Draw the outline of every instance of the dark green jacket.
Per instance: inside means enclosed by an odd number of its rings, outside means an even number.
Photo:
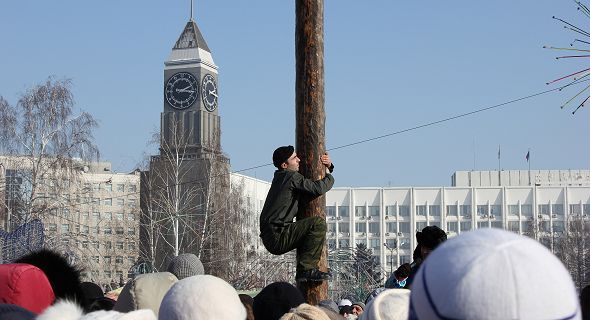
[[[298,210],[298,203],[301,195],[306,194],[316,197],[324,194],[331,189],[334,183],[334,179],[331,174],[327,174],[323,179],[315,181],[306,178],[298,172],[287,170],[275,170],[273,181],[260,216],[260,226],[261,234],[270,227],[282,227],[293,222]]]

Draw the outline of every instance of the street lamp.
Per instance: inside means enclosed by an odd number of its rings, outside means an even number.
[[[393,274],[393,252],[395,249],[396,244],[394,242],[394,246],[392,247],[387,244],[387,242],[383,243],[386,248],[390,250],[390,274]]]

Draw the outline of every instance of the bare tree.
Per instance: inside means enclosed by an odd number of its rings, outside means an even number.
[[[16,106],[11,106],[4,98],[0,97],[0,152],[6,156],[3,160],[6,189],[6,202],[4,206],[9,227],[51,214],[58,209],[72,204],[71,200],[63,196],[64,190],[69,191],[72,187],[71,181],[80,171],[80,160],[90,160],[98,158],[98,150],[93,141],[93,129],[97,127],[97,123],[90,114],[83,112],[74,115],[74,100],[71,91],[71,80],[60,80],[50,77],[43,83],[30,88],[20,96]],[[42,189],[48,192],[42,194]]]
[[[555,253],[561,260],[569,271],[578,290],[580,290],[590,283],[590,221],[582,215],[568,215],[566,231],[561,237],[556,237],[554,244]]]

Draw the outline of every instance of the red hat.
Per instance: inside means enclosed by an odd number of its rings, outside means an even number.
[[[24,308],[37,314],[40,313],[54,302],[55,298],[54,293],[48,279],[42,270],[32,265],[26,264],[17,263],[13,264],[0,264],[0,303],[13,304]]]

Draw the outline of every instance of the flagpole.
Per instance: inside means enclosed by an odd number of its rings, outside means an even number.
[[[498,180],[499,184],[497,185],[501,186],[502,185],[501,180],[501,147],[499,144],[498,151]]]
[[[528,155],[527,161],[528,163],[528,167],[529,183],[529,187],[531,184],[531,173],[530,169],[531,165],[529,164],[531,164],[530,157],[531,159],[530,154],[530,147],[528,150],[527,156]]]

